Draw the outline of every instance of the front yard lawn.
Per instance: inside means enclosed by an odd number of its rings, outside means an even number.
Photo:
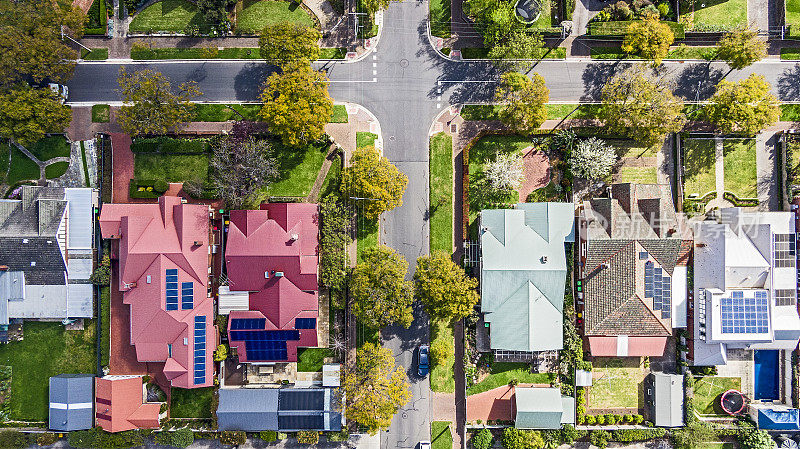
[[[446,421],[431,421],[431,449],[452,449],[453,440],[452,433],[450,429],[450,422]]]
[[[698,413],[708,415],[725,415],[719,404],[718,398],[721,394],[730,389],[741,390],[741,378],[729,377],[706,376],[698,379],[695,383],[693,404]]]
[[[613,174],[613,181],[620,183],[632,182],[633,183],[647,183],[652,184],[657,182],[657,150],[653,147],[642,147],[634,141],[628,140],[623,140],[611,139],[607,142],[615,147],[617,154],[620,159],[620,164]]]
[[[211,418],[211,409],[214,392],[214,387],[207,387],[205,388],[186,389],[178,388],[172,388],[171,392],[170,415],[174,418]]]
[[[209,157],[204,154],[194,154],[184,155],[176,154],[136,153],[134,161],[134,179],[155,181],[162,180],[168,182],[205,181],[208,175]]]
[[[452,137],[442,132],[430,137],[430,219],[430,251],[444,251],[451,254],[453,245],[453,172],[452,149]]]
[[[614,174],[613,179],[615,183],[629,183],[652,184],[657,183],[657,171],[656,167],[637,167],[623,166]]]
[[[110,121],[110,105],[106,104],[96,104],[92,106],[92,123],[106,123]]]
[[[160,32],[184,33],[190,27],[207,28],[206,24],[197,6],[185,0],[163,0],[149,6],[134,16],[129,26],[129,32],[135,33]]]
[[[311,27],[315,26],[315,23],[305,10],[301,8],[299,3],[288,1],[264,0],[244,0],[242,10],[237,12],[237,18],[236,29],[242,32],[256,34],[268,26],[274,24],[282,22],[294,22]]]
[[[62,136],[50,136],[42,139],[33,144],[26,147],[38,160],[45,162],[56,157],[70,157],[70,143]]]
[[[639,358],[629,358],[625,360],[612,358],[596,358],[593,362],[593,384],[589,391],[589,399],[587,408],[594,409],[621,408],[639,408],[643,382],[647,373],[645,369],[639,364]]]
[[[16,147],[12,145],[11,152],[11,160],[7,176],[6,177],[6,184],[12,186],[20,181],[29,180],[38,180],[40,176],[40,170],[38,165],[24,154]]]
[[[716,190],[715,165],[715,143],[714,139],[686,139],[684,142],[684,196],[688,197],[692,194],[697,194],[700,198],[707,193]]]
[[[800,0],[786,0],[785,7],[785,24],[790,26],[789,35],[792,37],[800,37]]]
[[[45,175],[47,179],[54,179],[59,177],[65,174],[69,167],[70,163],[63,161],[49,164],[50,165],[45,166]]]
[[[725,139],[723,144],[724,158],[724,176],[725,190],[731,192],[740,198],[757,198],[757,179],[756,160],[755,139]]]
[[[467,389],[467,395],[472,395],[493,389],[504,385],[508,385],[513,379],[522,384],[550,384],[556,377],[556,373],[531,373],[529,364],[523,363],[501,362],[494,362],[490,369],[490,375]]]
[[[11,420],[47,421],[49,404],[48,395],[49,377],[64,373],[81,373],[94,374],[96,369],[96,347],[95,324],[94,320],[85,320],[85,331],[66,331],[62,323],[48,322],[25,321],[23,325],[24,339],[0,345],[0,365],[12,366],[12,374],[10,398]]]
[[[242,120],[259,121],[258,114],[262,108],[262,104],[195,104],[193,121],[222,122],[232,120]]]
[[[356,132],[356,148],[363,148],[373,146],[373,148],[378,137],[376,134],[369,132]]]
[[[452,393],[455,391],[454,370],[455,357],[452,355],[443,363],[439,363],[433,358],[430,373],[430,385],[432,391],[442,393]],[[430,329],[430,340],[431,346],[437,341],[441,340],[446,342],[451,348],[454,344],[454,338],[453,327],[449,323],[439,320],[432,319]]]
[[[680,4],[681,18],[681,22],[689,24],[686,31],[715,31],[728,30],[747,26],[747,0],[681,0]]]
[[[318,174],[327,153],[328,146],[327,142],[319,143],[311,143],[304,147],[285,147],[277,142],[273,142],[273,154],[276,160],[279,177],[269,186],[265,189],[264,193],[270,196],[287,197],[306,197],[309,193]]]
[[[332,115],[329,123],[348,123],[349,117],[345,105],[339,104],[333,106]]]
[[[324,358],[333,356],[334,354],[332,350],[327,348],[300,348],[298,351],[297,371],[302,372],[316,372],[321,371],[324,363]]]

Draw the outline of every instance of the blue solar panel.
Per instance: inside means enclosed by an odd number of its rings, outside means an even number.
[[[205,383],[206,375],[206,349],[205,345],[206,341],[206,331],[205,333],[206,320],[206,316],[196,316],[194,322],[194,384],[196,385]]]
[[[769,304],[766,292],[762,291],[755,292],[755,298],[744,298],[742,291],[734,291],[730,298],[721,298],[721,307],[722,333],[764,333],[768,332],[769,326]]]
[[[647,252],[639,252],[639,259],[642,260],[646,260],[650,257],[649,256]]]
[[[181,310],[189,310],[193,308],[193,282],[182,282],[181,299]]]
[[[653,272],[653,267],[654,267],[653,263],[649,261],[645,263],[645,298],[652,298],[653,296],[654,279]]]
[[[295,329],[316,329],[316,318],[297,318],[295,321]]]
[[[178,310],[178,294],[177,269],[166,269],[166,305],[165,307],[167,311]]]
[[[231,330],[255,330],[264,329],[266,324],[266,318],[256,318],[254,319],[233,319],[231,323]]]
[[[284,360],[288,359],[287,341],[291,340],[295,341],[300,339],[299,331],[295,330],[231,330],[229,338],[233,341],[243,341],[245,344],[245,348],[248,361],[267,361]]]

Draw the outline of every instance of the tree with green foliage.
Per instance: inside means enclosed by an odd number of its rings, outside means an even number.
[[[414,275],[415,296],[423,302],[429,315],[438,319],[450,322],[469,316],[479,299],[476,289],[478,284],[477,279],[467,276],[463,269],[453,261],[449,254],[439,250],[430,255],[422,256],[417,259],[417,268]]]
[[[518,72],[506,72],[501,77],[500,83],[495,92],[495,101],[504,105],[498,115],[504,124],[518,133],[531,134],[540,127],[547,117],[547,112],[545,105],[549,100],[549,91],[542,76],[535,72],[530,78]]]
[[[476,29],[480,30],[484,38],[484,46],[491,49],[498,45],[501,45],[503,41],[512,35],[516,30],[523,30],[527,27],[515,18],[514,3],[503,0],[468,0],[464,2],[464,10],[476,23]]]
[[[483,428],[475,433],[471,439],[471,443],[474,449],[491,449],[493,441],[493,437],[491,432],[488,428]]]
[[[715,433],[713,427],[707,423],[699,421],[688,424],[681,428],[673,430],[671,435],[675,449],[694,449],[701,446],[703,443],[715,440]]]
[[[761,75],[751,74],[748,78],[735,82],[723,80],[717,85],[715,94],[711,97],[710,102],[704,109],[705,115],[710,122],[714,123],[723,134],[739,134],[751,136],[778,121],[781,113],[780,105],[775,96],[770,93],[770,85]]]
[[[405,279],[408,269],[408,263],[402,256],[386,246],[379,246],[363,250],[361,260],[355,268],[351,277],[350,290],[352,301],[352,313],[358,318],[360,323],[372,329],[379,329],[389,325],[398,324],[408,328],[413,320],[412,304],[414,299],[412,283]]]
[[[616,74],[602,88],[602,105],[598,114],[612,133],[631,138],[646,146],[653,146],[661,143],[668,134],[679,131],[685,122],[683,111],[683,102],[672,93],[671,89],[660,80],[655,78],[647,68],[640,64]]]
[[[259,38],[260,56],[267,61],[282,67],[290,62],[301,61],[308,63],[319,58],[320,51],[319,42],[321,34],[317,29],[294,22],[282,22],[265,27]]]
[[[0,136],[11,139],[23,145],[35,143],[50,132],[56,133],[63,132],[70,123],[72,117],[70,107],[61,104],[59,97],[48,89],[37,89],[24,84],[18,84],[7,90],[0,92]]]
[[[431,345],[430,352],[432,360],[435,365],[444,367],[448,359],[454,356],[454,346],[453,341],[449,341],[442,339],[438,339]]]
[[[0,14],[2,25],[0,29],[0,85],[10,85],[29,78],[38,83],[46,79],[61,83],[69,79],[72,74],[78,54],[61,35],[62,31],[75,38],[79,38],[83,32],[86,16],[78,7],[72,6],[71,2],[42,0],[28,0],[24,1],[0,1]]]
[[[592,430],[590,433],[590,440],[591,444],[601,449],[605,449],[609,441],[611,435],[608,431],[600,429],[601,430]]]
[[[111,276],[111,264],[109,254],[105,254],[102,259],[98,265],[91,274],[90,279],[91,282],[96,285],[106,286],[110,284]]]
[[[219,344],[214,352],[213,357],[215,362],[220,362],[225,361],[228,357],[229,350],[227,344]]]
[[[160,445],[171,446],[181,448],[189,447],[194,441],[194,432],[186,426],[173,431],[162,431],[154,434],[154,441]]]
[[[767,431],[753,428],[749,428],[745,429],[741,429],[737,439],[741,448],[742,449],[774,449],[776,446],[775,442]]]
[[[502,439],[502,444],[505,449],[540,449],[545,446],[545,442],[540,431],[520,430],[513,427],[508,427],[504,429]]]
[[[653,60],[654,65],[659,65],[669,51],[669,47],[674,41],[675,37],[670,27],[664,23],[659,21],[657,17],[646,17],[644,20],[631,23],[627,28],[623,40],[622,47],[622,51],[629,54],[636,54],[643,58]]]
[[[224,445],[239,446],[245,444],[247,440],[246,432],[242,431],[222,431],[219,435],[219,442]]]
[[[766,57],[767,51],[767,45],[765,41],[759,38],[757,32],[743,28],[726,33],[723,38],[719,41],[717,53],[717,58],[723,60],[733,69],[740,70]]]
[[[21,449],[27,447],[31,444],[28,439],[28,435],[17,430],[2,430],[0,433],[0,447],[7,449]]]
[[[218,197],[222,199],[229,209],[234,209],[250,207],[257,207],[261,201],[258,192],[266,188],[277,177],[278,173],[270,142],[265,139],[257,139],[251,136],[243,138],[230,137],[218,140],[213,147],[213,153],[209,166],[209,173],[211,185]]]
[[[386,9],[390,5],[391,1],[403,1],[401,0],[362,0],[361,4],[368,14],[373,14],[380,10]]]
[[[568,160],[570,169],[573,175],[579,177],[592,181],[600,180],[608,176],[617,160],[616,149],[609,145],[603,140],[592,137],[585,140],[581,140],[571,152]]]
[[[529,32],[523,29],[519,29],[513,31],[490,49],[488,58],[494,59],[499,66],[508,69],[519,69],[525,66],[527,60],[531,60],[540,59],[544,53],[544,42],[540,34],[536,32]]]
[[[206,23],[216,28],[220,31],[223,32],[227,31],[228,20],[227,15],[227,9],[235,6],[237,0],[194,0]]]
[[[333,108],[333,102],[328,93],[328,81],[326,77],[311,68],[307,61],[291,61],[284,66],[282,73],[273,73],[267,78],[261,99],[264,104],[259,114],[269,125],[270,132],[280,138],[285,145],[298,146],[321,139],[324,134],[324,127],[329,121]]]
[[[340,390],[346,400],[344,411],[348,420],[353,421],[366,428],[372,436],[378,431],[389,427],[393,417],[400,407],[404,406],[411,397],[408,380],[403,368],[397,365],[390,349],[372,343],[366,342],[357,352],[355,365],[344,368]]]
[[[173,88],[170,82],[162,73],[147,69],[142,70],[128,74],[123,66],[120,70],[118,79],[124,104],[121,108],[118,115],[118,123],[123,130],[132,136],[145,135],[162,135],[174,130],[177,125],[191,120],[194,106],[191,100],[196,97],[202,95],[195,82],[185,82],[179,85],[179,93],[173,93]]]
[[[376,148],[369,146],[356,149],[352,154],[350,160],[350,165],[343,169],[340,191],[343,196],[358,198],[360,210],[365,218],[372,220],[377,219],[381,213],[393,209],[402,205],[402,198],[408,183],[408,177],[403,173],[385,157],[380,154]]]

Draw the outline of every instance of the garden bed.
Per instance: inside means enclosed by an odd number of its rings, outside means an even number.
[[[629,26],[634,23],[639,21],[630,20],[628,21],[619,21],[593,22],[589,24],[587,34],[593,36],[624,36],[626,33]],[[685,36],[684,25],[680,23],[667,21],[662,21],[664,24],[668,25],[673,32],[676,39],[683,39]]]

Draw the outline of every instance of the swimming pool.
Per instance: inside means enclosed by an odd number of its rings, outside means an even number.
[[[754,353],[754,390],[756,400],[774,400],[779,399],[779,354],[777,350],[756,350]]]

